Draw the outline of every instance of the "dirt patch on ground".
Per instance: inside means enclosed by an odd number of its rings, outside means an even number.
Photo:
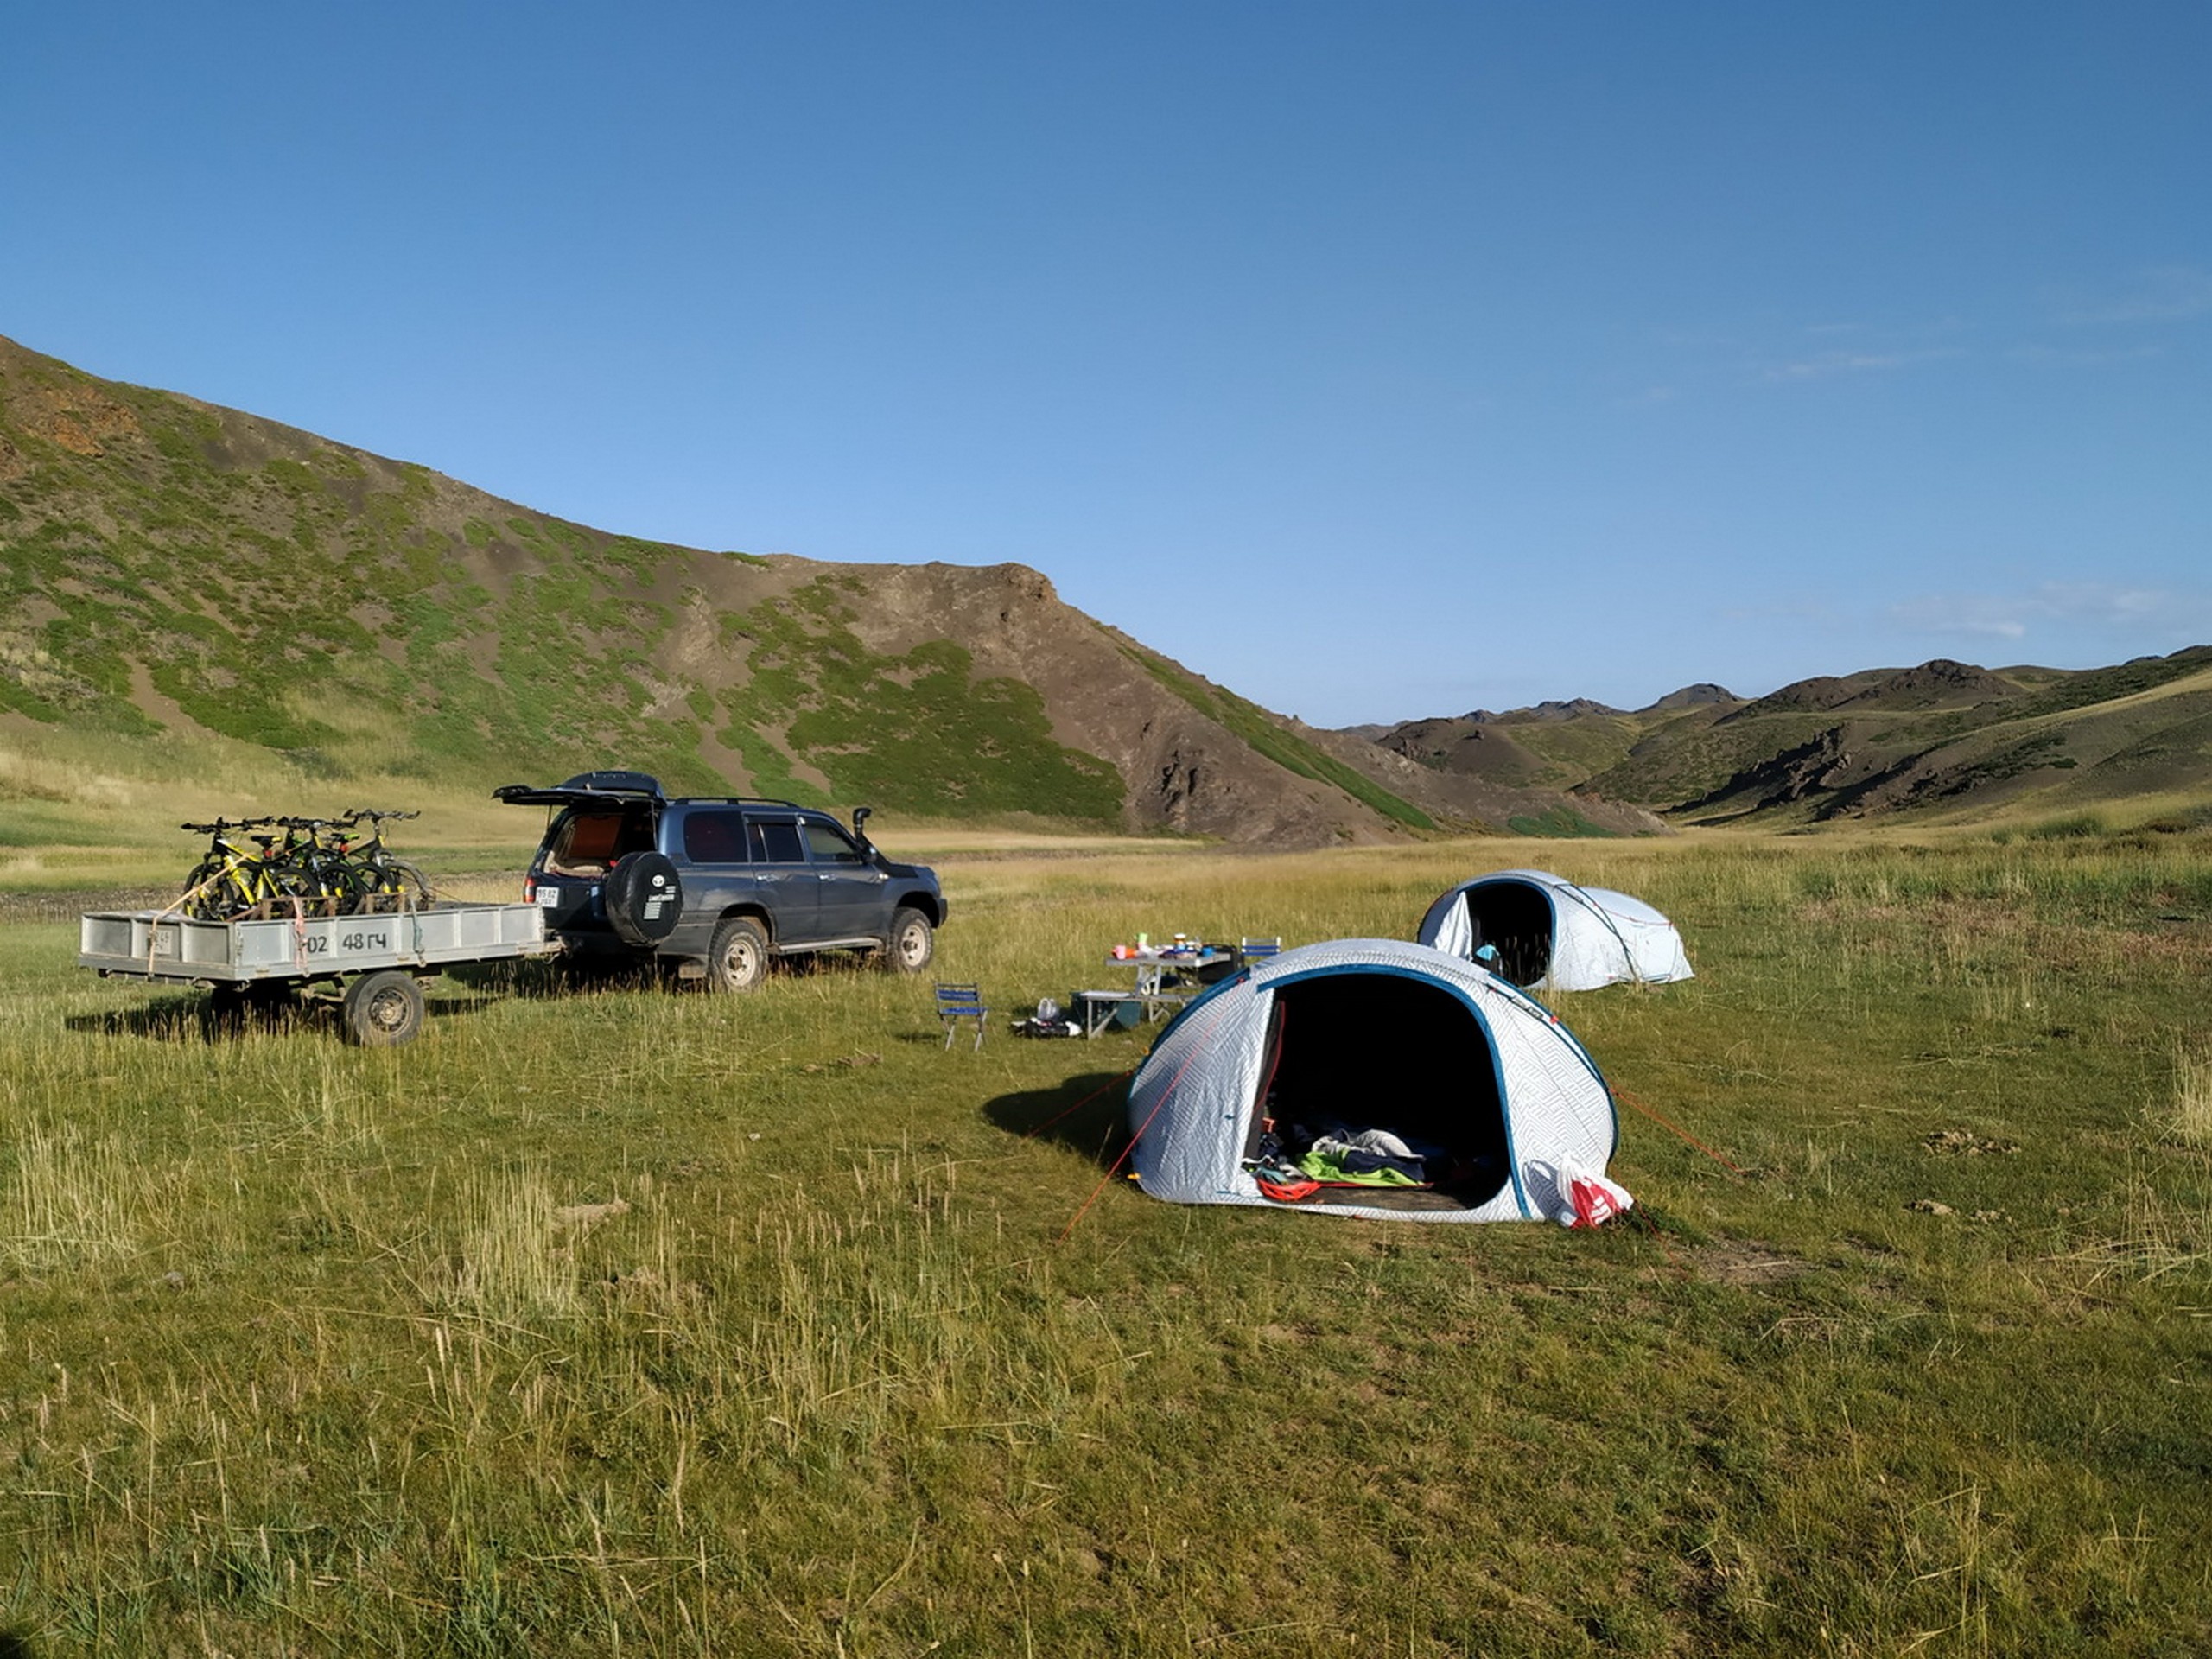
[[[1685,1260],[1701,1276],[1719,1282],[1750,1286],[1787,1282],[1808,1272],[1813,1264],[1762,1245],[1741,1241],[1716,1242],[1687,1253]]]

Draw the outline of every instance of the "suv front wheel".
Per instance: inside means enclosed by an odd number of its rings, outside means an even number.
[[[919,973],[928,967],[935,953],[933,928],[926,914],[911,907],[902,907],[894,912],[884,957],[885,965],[892,971],[905,974]]]
[[[759,924],[748,917],[733,917],[721,921],[713,935],[708,964],[709,983],[717,990],[739,994],[754,989],[766,976],[769,957],[768,940]]]

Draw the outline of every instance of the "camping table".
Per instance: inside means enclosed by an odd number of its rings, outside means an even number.
[[[1115,990],[1086,990],[1075,993],[1076,1018],[1085,1039],[1091,1039],[1115,1027],[1136,1024],[1144,1013],[1144,1004],[1134,991]]]
[[[1156,1016],[1171,1004],[1179,1007],[1191,1001],[1200,988],[1235,970],[1238,952],[1228,946],[1205,946],[1178,950],[1171,947],[1107,955],[1107,965],[1135,970],[1130,988],[1078,990],[1073,997],[1075,1019],[1087,1039]]]
[[[1203,946],[1179,950],[1170,948],[1147,950],[1125,956],[1108,955],[1108,965],[1134,969],[1134,983],[1129,996],[1140,1002],[1147,1019],[1169,1004],[1181,1005],[1192,1000],[1199,989],[1233,971],[1236,964],[1236,951],[1227,946]]]

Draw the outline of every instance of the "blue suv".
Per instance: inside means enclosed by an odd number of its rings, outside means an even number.
[[[582,957],[672,962],[678,974],[734,993],[755,988],[772,957],[836,949],[873,952],[893,971],[918,974],[930,964],[946,906],[933,870],[892,861],[870,843],[863,830],[869,809],[856,810],[849,832],[831,816],[784,801],[723,798],[665,798],[656,779],[634,772],[599,770],[547,788],[514,784],[493,791],[504,803],[551,808],[545,834],[528,873],[524,894],[544,911],[548,934]]]

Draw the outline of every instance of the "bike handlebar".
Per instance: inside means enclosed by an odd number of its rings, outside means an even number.
[[[289,830],[321,830],[336,828],[348,828],[363,818],[378,824],[385,820],[404,821],[420,817],[420,810],[410,810],[354,808],[340,817],[327,818],[264,815],[235,820],[220,817],[211,823],[183,822],[179,828],[194,833],[218,836],[230,830],[248,830],[257,825],[272,825]]]

